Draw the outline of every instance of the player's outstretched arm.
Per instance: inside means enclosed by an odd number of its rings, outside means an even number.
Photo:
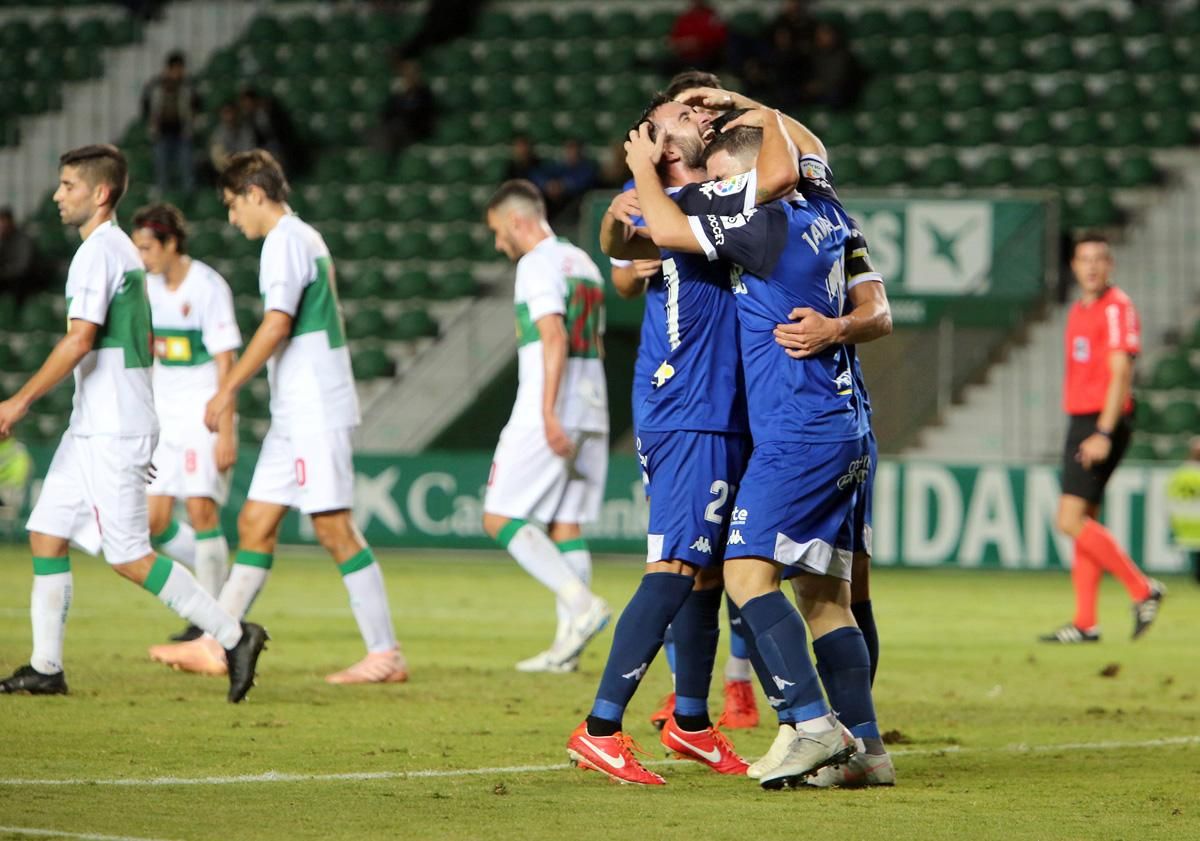
[[[538,319],[535,325],[538,331],[542,346],[544,372],[542,409],[545,434],[548,445],[560,457],[569,457],[573,449],[573,444],[565,432],[557,416],[557,401],[567,363],[567,335],[564,318],[559,314],[551,314]]]
[[[237,393],[267,362],[281,343],[291,335],[293,318],[281,310],[269,310],[242,355],[206,406],[205,425],[210,431],[219,432],[222,417],[233,410]]]
[[[847,293],[852,306],[850,313],[838,318],[829,318],[807,307],[795,308],[789,313],[790,323],[777,325],[773,333],[776,341],[791,358],[801,359],[817,354],[834,344],[861,344],[884,337],[892,332],[892,318],[884,284],[877,281],[868,281],[853,286]]]
[[[86,320],[76,318],[70,320],[67,333],[57,343],[39,369],[11,398],[0,403],[0,439],[7,438],[11,433],[13,426],[26,415],[33,403],[48,392],[69,375],[79,363],[92,349],[99,326]]]
[[[600,233],[601,251],[611,258],[628,260],[645,259],[658,259],[658,248],[644,236],[639,236],[634,229],[633,217],[641,214],[637,199],[636,190],[632,189],[616,195],[602,221]]]
[[[759,127],[763,130],[762,144],[755,165],[757,188],[755,198],[756,204],[762,204],[785,197],[795,190],[800,176],[797,152],[784,130],[781,115],[772,109],[758,108],[749,111],[726,124],[722,131],[728,131],[738,126],[745,125]]]
[[[612,265],[611,272],[613,284],[619,296],[625,299],[637,298],[645,293],[650,279],[654,277],[661,269],[662,263],[661,259],[632,260],[628,265]]]
[[[676,101],[714,110],[732,110],[744,108],[764,108],[769,107],[737,92],[723,89],[702,87],[685,90],[676,96]],[[802,123],[789,115],[783,114],[782,119],[785,130],[800,155],[815,155],[825,160],[829,160],[826,148],[818,136]]]

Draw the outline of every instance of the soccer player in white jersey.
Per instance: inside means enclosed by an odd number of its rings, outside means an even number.
[[[259,287],[264,303],[264,318],[236,364],[206,406],[205,423],[214,432],[235,404],[237,391],[266,364],[270,386],[271,425],[264,440],[238,524],[239,548],[219,601],[236,615],[244,615],[266,582],[273,560],[280,524],[290,507],[310,516],[316,537],[339,567],[367,653],[363,660],[325,679],[336,684],[402,682],[408,678],[407,666],[396,639],[381,568],[351,517],[354,489],[351,436],[360,416],[330,253],[319,233],[293,213],[286,202],[290,189],[280,164],[266,151],[256,150],[232,155],[218,182],[232,223],[249,239],[263,238]],[[151,648],[153,658],[188,671],[218,673],[224,669],[220,648],[205,636],[194,641]]]
[[[237,442],[232,406],[221,418],[217,434],[204,426],[204,407],[233,366],[241,341],[229,285],[213,268],[187,254],[188,231],[182,211],[170,204],[158,204],[140,209],[133,217],[133,240],[146,267],[154,336],[153,392],[160,426],[159,442],[152,459],[157,474],[148,489],[151,541],[171,554],[171,541],[178,542],[183,528],[172,518],[176,499],[185,499],[193,548],[192,558],[176,557],[183,562],[193,559],[193,573],[208,593],[218,596],[227,571],[228,546],[220,527],[220,509],[228,497],[229,471],[237,459]],[[183,641],[198,638],[202,632],[194,624],[172,639]]]
[[[535,185],[522,179],[504,182],[487,204],[487,223],[495,235],[495,248],[517,263],[515,290],[519,375],[518,390],[513,410],[496,449],[484,502],[484,528],[524,569],[556,595],[558,627],[550,648],[516,665],[518,670],[532,672],[573,672],[580,652],[606,625],[612,613],[604,600],[590,592],[591,557],[579,525],[598,518],[607,474],[608,446],[607,397],[602,358],[603,280],[598,268],[582,250],[555,236],[547,221],[543,198]]]
[[[127,164],[121,152],[111,145],[91,145],[68,152],[60,158],[60,180],[54,196],[64,224],[78,229],[83,241],[70,263],[66,288],[68,328],[39,370],[10,398],[0,403],[0,438],[6,438],[32,404],[73,372],[75,382],[74,405],[69,424],[56,451],[28,524],[35,575],[31,603],[33,650],[30,662],[0,683],[0,693],[64,694],[68,691],[63,670],[63,642],[73,583],[68,551],[71,540],[92,555],[101,550],[114,571],[158,596],[166,605],[210,634],[228,662],[230,702],[239,702],[252,685],[256,663],[268,635],[260,626],[241,622],[206,592],[185,567],[152,551],[148,526],[146,482],[158,433],[151,383],[151,315],[145,287],[145,271],[132,240],[116,225],[115,209],[127,185]]]

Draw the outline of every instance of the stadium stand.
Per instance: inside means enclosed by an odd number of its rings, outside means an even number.
[[[294,115],[304,142],[318,151],[311,172],[294,179],[294,207],[320,228],[334,253],[358,377],[387,386],[502,269],[480,218],[481,204],[503,174],[512,135],[523,131],[545,152],[572,136],[583,136],[597,152],[608,147],[662,81],[655,59],[677,10],[664,4],[490,3],[468,35],[430,49],[421,57],[440,109],[434,135],[390,160],[367,143],[390,83],[389,48],[412,36],[420,22],[415,11],[396,13],[282,2],[265,7],[237,39],[218,50],[195,76],[205,104],[201,135],[213,127],[217,108],[250,79]],[[813,110],[802,115],[827,142],[841,184],[851,190],[1050,188],[1060,195],[1066,228],[1119,226],[1130,215],[1121,192],[1153,188],[1164,180],[1154,152],[1193,143],[1187,106],[1200,103],[1200,67],[1191,37],[1200,32],[1200,9],[1190,5],[1171,15],[1156,5],[1141,3],[1119,18],[1105,5],[1066,6],[992,3],[944,8],[934,4],[852,8],[818,3],[817,14],[851,33],[850,44],[871,75],[855,111]],[[52,16],[35,23],[7,19],[0,39],[0,139],[19,143],[22,117],[56,108],[64,85],[101,73],[98,49],[138,39],[141,27],[131,20],[89,19],[70,24]],[[229,228],[217,197],[204,188],[189,196],[165,196],[182,207],[194,226],[192,251],[231,280],[243,329],[254,323],[259,309],[254,266],[258,248]],[[25,372],[61,324],[61,307],[48,297],[23,308],[5,371]],[[143,126],[134,123],[118,140],[130,158],[133,184],[123,207],[130,210],[151,198],[151,149]],[[62,262],[74,251],[47,197],[30,221],[44,252]],[[762,34],[774,9],[745,3],[732,5],[731,24],[746,38]],[[254,439],[265,416],[263,383],[243,397],[244,435]],[[38,424],[51,435],[66,417],[47,408]],[[1164,423],[1168,407],[1155,390],[1155,423]]]

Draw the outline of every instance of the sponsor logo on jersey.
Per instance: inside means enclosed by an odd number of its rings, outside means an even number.
[[[719,246],[723,245],[725,241],[724,233],[718,216],[710,214],[706,216],[710,226],[714,245]]]
[[[746,172],[721,181],[714,181],[706,182],[700,186],[701,192],[710,200],[714,195],[723,197],[741,192],[747,185],[749,178]]]
[[[187,337],[165,337],[155,336],[154,341],[154,354],[158,357],[169,361],[184,362],[191,360],[192,356],[190,341]]]
[[[734,545],[745,545],[745,541],[739,529],[735,529],[730,531],[727,541],[727,545],[731,546]]]
[[[721,220],[725,229],[735,229],[745,226],[750,218],[757,212],[757,208],[753,208],[744,213],[739,213],[733,216],[722,216]]]
[[[675,369],[668,362],[664,361],[655,372],[652,379],[655,387],[660,389],[670,379],[676,374]]]
[[[1075,362],[1085,363],[1090,360],[1090,344],[1087,337],[1080,336],[1074,339],[1072,350],[1072,357]]]
[[[735,505],[732,511],[730,523],[731,526],[735,526],[746,525],[748,518],[748,510],[745,508],[740,508]]]
[[[848,368],[837,376],[834,383],[838,395],[847,395],[852,393],[853,389],[852,374]]]
[[[706,554],[711,555],[712,548],[709,540],[707,537],[701,536],[694,541],[689,548],[696,551]]]
[[[801,176],[809,181],[826,182],[828,175],[827,170],[824,164],[816,159],[806,158],[801,161]]]
[[[648,663],[644,662],[636,669],[622,675],[623,679],[632,680],[639,683],[642,678],[648,669]]]

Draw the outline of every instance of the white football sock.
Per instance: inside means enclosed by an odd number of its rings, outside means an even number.
[[[173,519],[163,533],[152,538],[152,543],[157,550],[191,569],[195,569],[197,544],[195,532],[190,524]]]
[[[268,579],[273,559],[271,554],[239,550],[225,582],[220,592],[219,601],[222,607],[232,615],[240,619],[244,617]]]
[[[73,590],[73,577],[68,566],[67,571],[51,574],[35,574],[32,589],[30,607],[33,641],[33,652],[29,662],[35,670],[44,674],[53,674],[63,671],[63,655],[66,621]]]
[[[724,676],[726,681],[751,681],[753,676],[751,664],[748,658],[744,658],[736,657],[731,655],[726,662],[724,670]]]
[[[211,531],[198,534],[196,538],[195,561],[194,569],[196,578],[205,591],[214,596],[219,596],[227,574],[228,545],[226,539],[218,528]]]
[[[214,597],[204,591],[192,574],[182,565],[160,556],[143,586],[156,594],[161,601],[187,621],[200,628],[213,637],[226,649],[233,648],[242,637],[240,621],[223,608]],[[165,580],[160,582],[163,571],[167,572]],[[164,571],[163,563],[170,566]]]
[[[592,577],[592,557],[585,541],[581,538],[560,542],[557,545],[568,565],[584,585],[590,588]],[[556,607],[557,625],[555,639],[556,643],[562,640],[570,625],[572,614],[563,600],[556,598]]]
[[[560,551],[545,532],[527,523],[521,523],[504,545],[509,554],[533,577],[553,592],[564,604],[572,616],[577,616],[587,611],[593,600],[592,594],[570,567]],[[520,522],[513,520],[510,525]]]
[[[398,648],[381,568],[368,547],[339,566],[342,570],[343,580],[350,597],[350,605],[367,649],[369,653],[387,652]]]

